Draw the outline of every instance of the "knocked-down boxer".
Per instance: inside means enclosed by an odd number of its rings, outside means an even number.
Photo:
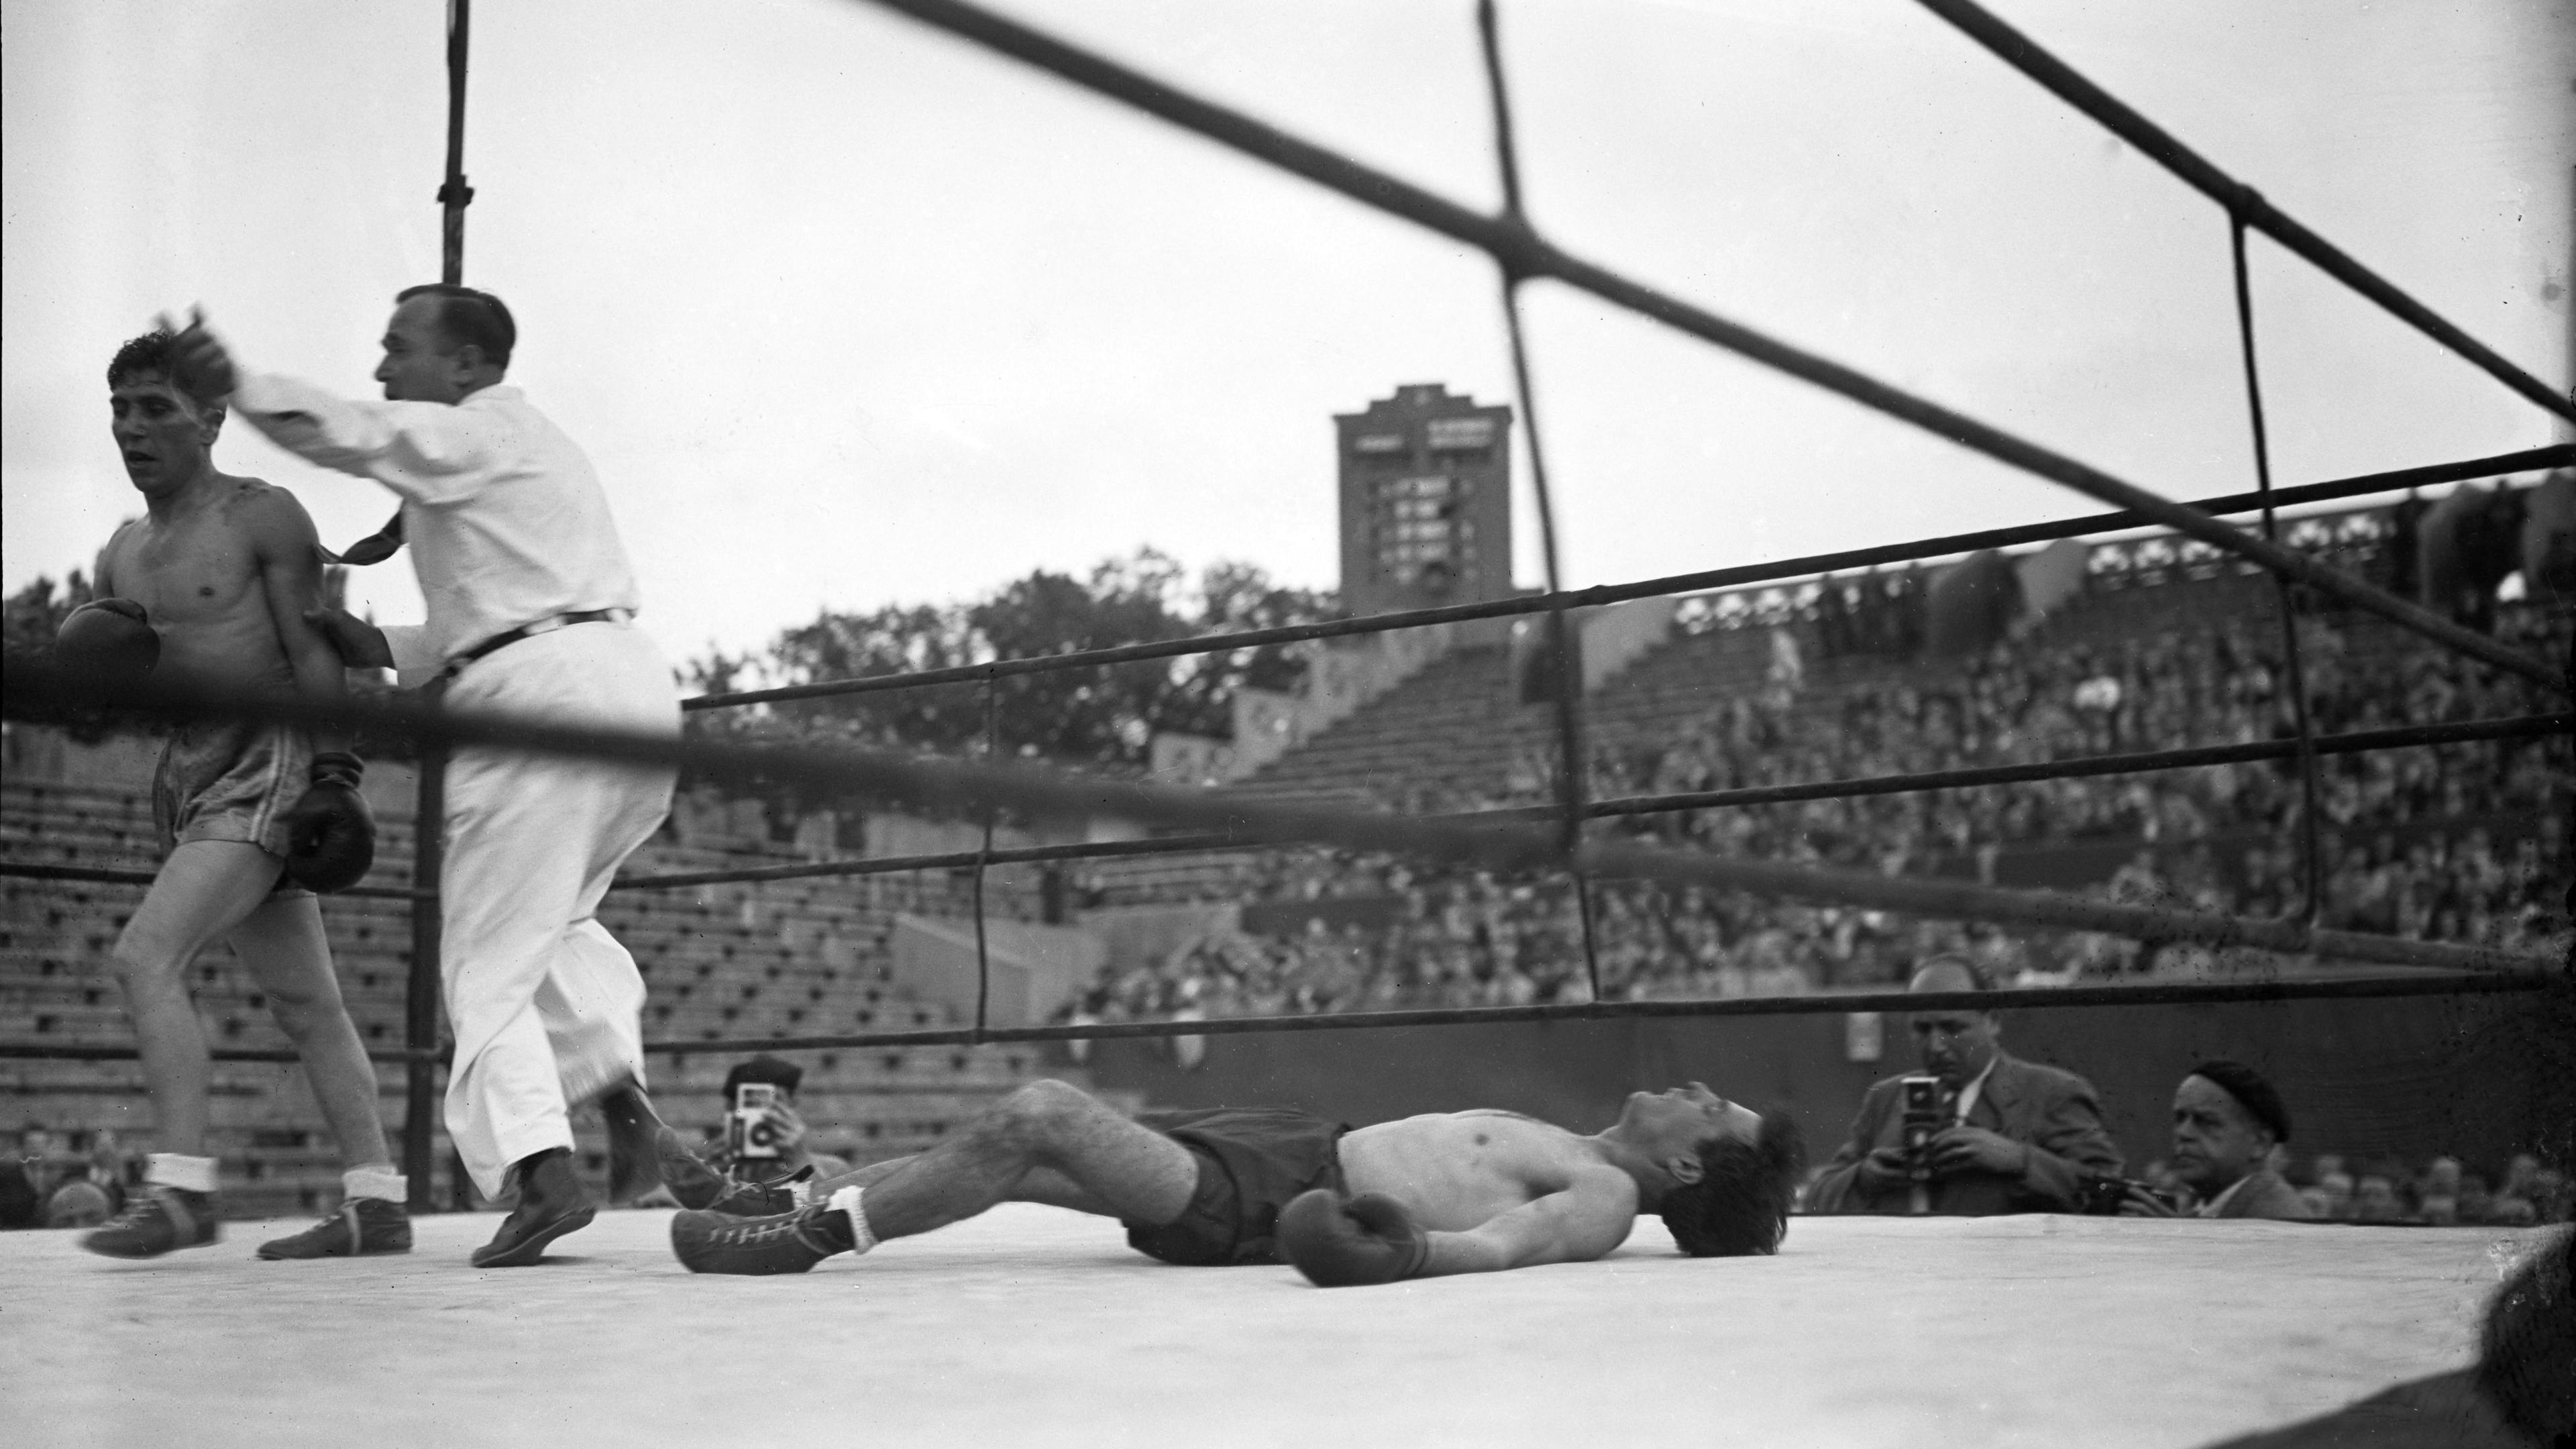
[[[734,1216],[791,1200],[785,1187],[749,1190],[708,1173],[665,1173],[681,1200],[714,1206],[675,1214],[673,1251],[691,1271],[740,1274],[801,1273],[829,1256],[936,1229],[1007,1201],[1042,1203],[1121,1219],[1132,1247],[1162,1261],[1190,1266],[1291,1262],[1316,1284],[1331,1287],[1596,1259],[1622,1244],[1640,1213],[1658,1213],[1684,1251],[1697,1257],[1774,1253],[1804,1161],[1797,1129],[1784,1113],[1757,1114],[1697,1085],[1628,1098],[1615,1124],[1591,1137],[1500,1109],[1427,1114],[1353,1130],[1288,1108],[1216,1109],[1128,1117],[1064,1083],[1042,1079],[1017,1090],[932,1150],[813,1185],[802,1204],[764,1216]]]

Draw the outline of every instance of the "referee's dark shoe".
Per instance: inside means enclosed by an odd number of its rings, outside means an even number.
[[[740,1218],[788,1213],[801,1204],[794,1184],[812,1173],[809,1165],[793,1178],[765,1184],[738,1179],[709,1165],[690,1150],[677,1132],[665,1126],[656,1131],[654,1144],[662,1184],[683,1209],[709,1210]]]
[[[572,1172],[568,1149],[557,1148],[533,1154],[513,1166],[519,1185],[519,1201],[490,1243],[472,1253],[470,1261],[477,1268],[530,1266],[540,1260],[548,1243],[590,1224],[596,1212],[589,1194]]]
[[[595,1100],[609,1133],[610,1161],[609,1202],[626,1203],[646,1193],[662,1181],[657,1137],[668,1131],[639,1083],[629,1076],[604,1092]]]

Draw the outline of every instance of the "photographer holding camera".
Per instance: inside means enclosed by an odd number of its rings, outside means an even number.
[[[2184,1207],[2131,1183],[2116,1210],[2122,1216],[2306,1220],[2311,1216],[2294,1189],[2268,1166],[2273,1149],[2289,1139],[2290,1117],[2276,1090],[2253,1069],[2233,1061],[2215,1060],[2198,1064],[2180,1083],[2173,1100],[2173,1171],[2193,1193],[2193,1206]]]
[[[764,1055],[736,1064],[728,1073],[722,1092],[726,1115],[722,1149],[707,1164],[727,1176],[746,1182],[767,1183],[801,1175],[808,1167],[817,1178],[849,1172],[846,1160],[809,1150],[807,1127],[795,1107],[795,1098],[803,1072],[797,1064]]]
[[[2076,1074],[2014,1058],[1999,1047],[2002,1024],[1994,1011],[1911,1012],[1908,1019],[1923,1072],[1881,1080],[1870,1089],[1854,1122],[1851,1137],[1807,1192],[1807,1212],[1970,1215],[2078,1211],[2085,1179],[2118,1176],[2123,1159],[2101,1124],[2093,1086]],[[1941,956],[1923,962],[1907,985],[1911,993],[1990,990],[1981,972],[1963,957]]]

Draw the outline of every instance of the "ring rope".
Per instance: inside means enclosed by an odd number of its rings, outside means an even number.
[[[1669,595],[1689,594],[2135,528],[2152,521],[2133,511],[2121,511],[1697,572],[1552,594],[1439,607],[935,669],[696,696],[681,702],[687,711],[843,696],[1200,654],[1546,612],[1552,607],[1583,608]],[[2488,457],[2364,475],[2274,491],[2275,507],[2288,507],[2505,474],[2576,465],[2576,443],[2560,443]],[[2212,514],[2244,513],[2261,507],[2261,493],[2238,493],[2192,501],[2185,505]]]
[[[983,848],[974,854],[980,998],[971,1030],[646,1045],[658,1052],[1166,1036],[1530,1019],[1787,1014],[1850,1010],[2082,1005],[2538,990],[2565,984],[2539,957],[2217,915],[2120,906],[1951,883],[1912,881],[1581,842],[1582,821],[1602,816],[2176,766],[2184,755],[2278,758],[2279,743],[1785,787],[1584,803],[1566,609],[1902,558],[1907,545],[1569,593],[1562,589],[1517,302],[1524,281],[1548,276],[2122,508],[2099,518],[1958,536],[1962,551],[2152,521],[2244,557],[2272,573],[2285,601],[2292,577],[2457,650],[2566,692],[2554,670],[2278,545],[2273,510],[2306,490],[2271,490],[2244,268],[2242,231],[2251,224],[2553,411],[2576,418],[2576,405],[2556,397],[1965,0],[1925,0],[1925,4],[2227,206],[2231,220],[2263,528],[2259,541],[2211,516],[2243,508],[2243,497],[2178,504],[1571,257],[1539,236],[1523,215],[1492,0],[1478,6],[1507,207],[1492,220],[956,0],[876,0],[1483,249],[1501,266],[1523,416],[1528,425],[1549,576],[1544,597],[990,664],[953,672],[986,683],[988,744],[995,731],[993,681],[1015,674],[1529,612],[1547,612],[1559,659],[1560,736],[1568,758],[1554,836],[1502,823],[1523,810],[1406,819],[1230,802],[1217,808],[1177,791],[1036,778],[1029,771],[937,764],[850,752],[724,750],[395,707],[332,708],[159,689],[101,691],[42,667],[12,671],[5,708],[12,717],[41,717],[65,697],[161,712],[213,712],[311,722],[354,715],[437,742],[474,742],[687,765],[707,773],[781,773],[926,803],[972,804],[984,814]],[[985,1016],[984,869],[1005,860],[1158,853],[1240,839],[1417,852],[1505,867],[1551,861],[1572,871],[1592,956],[1586,873],[1681,881],[1934,915],[2111,930],[2148,939],[2319,952],[2418,965],[2469,966],[2474,974],[2048,989],[1945,1000],[1891,993],[1691,1002],[1601,1002],[1595,964],[1592,1002],[1545,1006],[991,1030]],[[1045,814],[1107,813],[1156,824],[1223,824],[1223,835],[1013,851],[992,849],[992,812],[1007,803]],[[445,277],[460,281],[465,184],[461,154],[467,0],[450,0]],[[939,683],[928,672],[689,699],[689,710]],[[627,879],[628,888],[906,869],[898,859]],[[2386,488],[2568,461],[2565,446],[2376,476]],[[2330,737],[2354,749],[2509,736],[2528,719]],[[2294,630],[2287,643],[2300,709],[2294,742],[2309,798],[2307,916],[2317,905],[2313,758],[2330,743],[2313,737],[2305,716]],[[415,901],[415,943],[436,891],[435,841],[423,841],[416,888],[358,887],[350,894]],[[0,863],[6,876],[148,882],[149,873]],[[0,1056],[132,1057],[132,1049],[0,1043]],[[411,1063],[416,1118],[436,1048],[371,1049],[370,1057]],[[293,1052],[223,1049],[215,1060],[291,1061]]]
[[[1011,809],[1034,818],[1115,818],[1143,825],[1233,832],[1252,844],[1324,843],[1511,870],[1547,867],[1561,859],[1555,832],[1509,821],[1393,816],[1235,799],[1162,786],[1074,777],[1026,766],[922,759],[883,751],[802,746],[744,747],[451,711],[396,699],[312,700],[147,680],[123,684],[72,678],[49,663],[27,662],[0,679],[0,715],[35,719],[62,705],[132,709],[146,714],[246,718],[276,723],[407,732],[440,741],[685,768],[711,778],[787,780],[938,809]],[[2548,971],[2552,963],[2534,954],[2314,928],[2301,923],[2119,905],[2030,892],[1591,842],[1574,857],[1575,868],[1606,876],[1670,881],[1936,917],[2090,930],[2153,940],[2478,970]]]
[[[1606,799],[1586,807],[1595,818],[1785,803],[2265,761],[2292,757],[2296,742],[2275,740],[2084,758],[1826,781]],[[1229,830],[1126,841],[1082,842],[709,871],[628,875],[613,881],[611,890],[666,889],[889,874],[929,870],[1243,850],[1261,843]],[[2507,739],[2561,736],[2576,730],[2576,712],[2492,720],[2398,727],[2317,737],[2315,745],[2320,756]],[[0,861],[0,876],[149,886],[156,876],[145,870]],[[1555,806],[1524,806],[1413,817],[1452,823],[1553,819]],[[360,885],[344,895],[434,901],[437,892],[413,888]]]
[[[1539,524],[1546,597],[1552,601],[1545,617],[1554,668],[1553,710],[1559,753],[1557,788],[1559,847],[1573,884],[1581,950],[1591,1000],[1604,997],[1589,880],[1577,866],[1588,812],[1580,670],[1563,595],[1559,542],[1520,305],[1521,278],[1505,262],[1500,275],[1500,297],[1521,420],[1528,439],[1529,465]],[[1479,0],[1477,15],[1481,48],[1493,115],[1496,158],[1508,217],[1520,219],[1522,195],[1507,86],[1500,57],[1494,0]]]
[[[648,1053],[679,1055],[985,1045],[1333,1030],[1433,1027],[1557,1020],[1690,1019],[1879,1012],[2077,1008],[2497,995],[2566,991],[2569,977],[2519,972],[2444,972],[2417,974],[2287,977],[2262,980],[1996,989],[1984,992],[1820,992],[1781,996],[1574,1003],[1179,1020],[1100,1022],[977,1031],[970,1027],[774,1037],[647,1041],[641,1048]],[[0,1042],[0,1060],[122,1060],[137,1056],[131,1046]],[[374,1060],[445,1063],[452,1051],[451,1041],[432,1049],[370,1048]],[[215,1049],[217,1061],[290,1063],[301,1060],[292,1049]]]
[[[2277,573],[2271,578],[2282,637],[2288,699],[2291,704],[2301,791],[2300,827],[2301,897],[2298,911],[2302,920],[2313,925],[2322,911],[2324,887],[2320,830],[2321,802],[2313,728],[2292,586]],[[2278,528],[2272,489],[2268,439],[2258,367],[2244,216],[2232,211],[2229,218],[2234,294],[2258,492],[2262,498],[2259,527],[2265,540],[2278,543]]]
[[[985,900],[987,873],[994,847],[996,813],[989,804],[981,812],[981,833],[972,876],[972,911],[974,919],[977,988],[973,1027],[979,1041],[988,1025],[990,977]],[[988,676],[984,689],[984,751],[987,761],[998,757],[998,697],[996,681]]]
[[[1482,213],[1046,34],[957,0],[871,0],[879,4],[1058,75],[1379,209],[1488,252],[1513,277],[1559,281],[2039,477],[2044,477],[2245,558],[2450,647],[2565,694],[2572,686],[2560,670],[2349,576],[2075,459],[1574,256],[1543,237],[1522,218]]]
[[[2079,111],[2098,122],[2240,219],[2540,406],[2564,418],[2576,421],[2576,402],[2557,393],[2267,202],[2251,187],[2238,181],[1972,0],[1921,0],[1925,7]]]

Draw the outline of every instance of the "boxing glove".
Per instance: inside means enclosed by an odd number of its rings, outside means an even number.
[[[316,755],[309,770],[310,786],[284,817],[288,833],[287,876],[299,885],[319,893],[334,893],[358,882],[372,865],[374,840],[372,815],[358,787],[363,775],[363,764],[354,755],[335,751]]]
[[[160,642],[143,606],[129,599],[104,597],[76,608],[59,629],[54,648],[55,661],[64,668],[120,679],[137,679],[149,674],[157,663]]]
[[[1382,1284],[1417,1275],[1427,1265],[1430,1247],[1428,1237],[1396,1199],[1382,1194],[1363,1194],[1346,1199],[1327,1188],[1301,1193],[1281,1210],[1277,1232],[1283,1254],[1316,1285],[1326,1287]]]

